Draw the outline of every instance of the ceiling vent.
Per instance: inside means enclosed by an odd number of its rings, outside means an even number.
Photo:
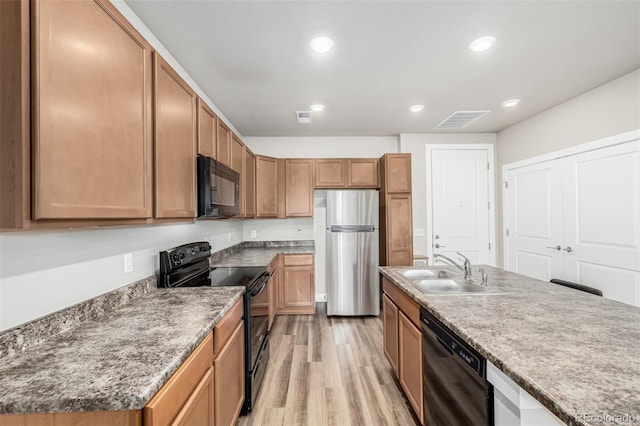
[[[449,116],[435,127],[437,129],[462,129],[466,127],[471,123],[485,115],[491,111],[456,111]]]
[[[296,111],[296,115],[297,123],[300,124],[310,124],[311,122],[311,111]]]

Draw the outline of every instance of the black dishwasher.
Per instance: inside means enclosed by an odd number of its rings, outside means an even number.
[[[421,309],[423,347],[425,426],[451,425],[488,426],[493,425],[493,387],[486,379],[486,359],[425,310]]]

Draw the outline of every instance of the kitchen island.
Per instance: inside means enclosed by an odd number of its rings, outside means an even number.
[[[403,292],[437,318],[561,420],[570,425],[602,424],[600,416],[606,416],[604,424],[618,424],[607,420],[622,416],[640,421],[640,360],[636,353],[640,343],[640,309],[636,307],[484,265],[489,274],[489,288],[501,289],[505,294],[469,295],[437,295],[424,293],[397,272],[405,268],[381,267],[380,272]],[[473,267],[473,276],[480,277],[478,270]]]

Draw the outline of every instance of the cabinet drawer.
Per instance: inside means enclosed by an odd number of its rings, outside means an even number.
[[[383,291],[405,315],[416,327],[420,328],[420,306],[389,280],[385,277],[383,277]]]
[[[143,424],[146,426],[165,424],[170,424],[180,412],[189,398],[213,363],[214,359],[212,348],[212,332],[205,339],[178,369],[166,383],[143,409]]]
[[[284,255],[284,265],[286,266],[309,265],[313,265],[313,254],[306,254],[304,255]]]
[[[224,346],[231,336],[239,323],[242,321],[243,315],[243,297],[235,303],[235,304],[218,324],[215,326],[213,334],[213,352],[216,356]]]

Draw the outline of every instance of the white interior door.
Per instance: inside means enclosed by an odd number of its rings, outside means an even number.
[[[565,278],[569,280],[598,288],[603,291],[604,296],[627,303],[640,305],[640,142],[636,141],[571,156],[563,160],[565,201],[564,218],[565,227],[564,244]]]
[[[488,166],[491,159],[487,149],[435,149],[431,150],[431,213],[432,223],[431,232],[433,253],[443,254],[458,260],[457,251],[465,254],[473,264],[494,264],[495,260],[490,243],[490,212],[494,212],[490,207],[489,178],[492,168]]]
[[[563,211],[562,188],[562,169],[556,160],[522,167],[507,171],[507,186],[504,193],[507,206],[507,234],[505,248],[507,253],[506,268],[517,273],[546,281],[552,278],[564,278],[563,251]]]

